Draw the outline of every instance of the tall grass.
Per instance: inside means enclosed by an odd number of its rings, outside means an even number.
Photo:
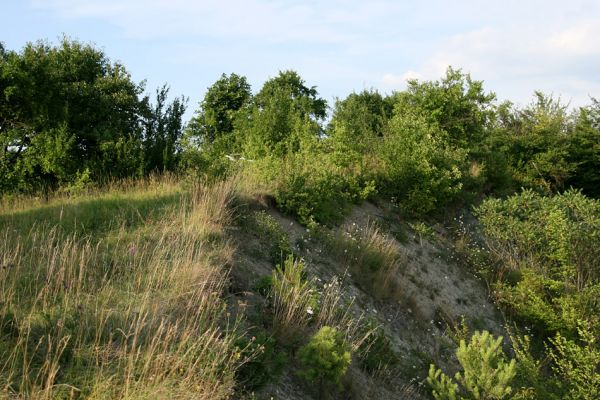
[[[129,399],[172,398],[217,399],[229,397],[233,392],[235,370],[244,362],[234,344],[239,336],[238,321],[230,320],[223,294],[234,249],[224,237],[224,228],[231,218],[230,204],[234,191],[232,183],[222,183],[211,186],[197,184],[159,219],[141,215],[139,224],[131,227],[112,220],[115,227],[105,236],[66,230],[58,221],[26,227],[5,222],[0,242],[0,397],[38,399],[67,398],[118,398]],[[149,185],[146,194],[150,199],[155,188]],[[146,189],[135,187],[135,197]]]
[[[272,275],[272,294],[273,314],[274,318],[273,323],[273,330],[278,339],[283,343],[288,344],[294,344],[305,336],[307,328],[312,318],[316,304],[317,299],[312,283],[304,278],[304,263],[300,260],[295,260],[291,254],[282,264],[277,266]]]
[[[406,256],[400,252],[398,245],[373,222],[369,222],[363,227],[353,224],[338,232],[326,237],[327,250],[347,267],[356,283],[377,298],[395,298],[399,296],[398,289],[397,276],[406,264]]]

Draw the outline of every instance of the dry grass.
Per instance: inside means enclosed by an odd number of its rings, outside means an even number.
[[[328,249],[336,259],[340,259],[350,272],[354,280],[364,289],[377,298],[399,299],[397,276],[406,264],[406,256],[401,253],[395,240],[386,234],[373,222],[368,222],[364,228],[354,224],[347,227],[330,238]]]
[[[299,339],[303,337],[312,318],[316,304],[316,295],[311,282],[304,279],[304,265],[302,261],[293,259],[293,256],[289,256],[282,265],[276,267],[272,276],[272,292],[273,314],[274,318],[273,323],[273,332],[281,342],[288,345],[295,344]]]
[[[161,221],[148,220],[149,226],[132,231],[123,227],[101,239],[90,235],[64,234],[59,225],[35,227],[26,233],[8,228],[1,233],[0,249],[0,397],[41,399],[60,398],[121,398],[125,399],[172,398],[214,399],[227,398],[233,393],[235,371],[243,361],[234,344],[239,335],[236,321],[230,321],[222,296],[228,280],[228,269],[234,250],[226,240],[217,240],[231,217],[229,204],[234,192],[231,182],[211,186],[195,184],[177,207]]]

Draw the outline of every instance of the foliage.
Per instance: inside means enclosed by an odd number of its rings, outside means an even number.
[[[236,378],[238,383],[243,385],[244,389],[249,390],[257,389],[280,375],[288,361],[287,354],[282,349],[278,348],[275,340],[264,332],[260,332],[255,336],[248,338],[245,336],[240,338],[236,344],[246,362],[237,370]]]
[[[591,399],[600,397],[600,349],[597,343],[597,337],[587,327],[579,327],[578,331],[579,341],[570,340],[557,333],[555,337],[549,341],[552,347],[549,347],[548,352],[553,362],[552,368],[557,378],[561,391],[566,399],[581,400]]]
[[[323,326],[316,334],[312,336],[309,342],[298,351],[298,359],[301,365],[301,369],[298,374],[308,381],[316,383],[320,386],[321,392],[328,385],[334,385],[341,388],[341,380],[344,376],[351,362],[351,358],[350,345],[346,342],[342,333],[334,328],[327,326]]]
[[[326,114],[326,101],[318,97],[318,93],[315,87],[309,88],[295,71],[282,71],[278,76],[267,81],[256,95],[252,106],[247,117],[240,122],[239,129],[243,131],[245,137],[242,151],[250,160],[270,156],[282,157],[287,154],[297,152],[304,143],[316,140],[322,131],[318,121],[323,119]]]
[[[393,103],[376,91],[365,90],[359,93],[352,93],[345,99],[336,101],[331,120],[327,129],[336,150],[345,152],[350,151],[365,153],[374,142],[376,138],[383,135],[388,121],[392,115]]]
[[[271,259],[275,264],[279,264],[288,258],[288,256],[292,255],[292,251],[288,236],[287,234],[273,217],[264,211],[254,213],[253,217],[253,225],[255,225],[256,233],[258,233],[261,238],[265,238],[270,246],[269,255]]]
[[[566,185],[581,189],[583,193],[591,197],[600,198],[600,175],[596,172],[600,170],[600,103],[596,99],[592,99],[592,104],[586,107],[581,108],[577,117],[574,128],[570,136],[567,150],[567,154],[569,164],[574,166],[572,174],[567,178]]]
[[[568,336],[575,335],[579,320],[586,320],[598,327],[599,304],[596,300],[600,291],[597,265],[600,259],[600,250],[596,244],[600,235],[600,202],[588,198],[575,190],[551,197],[543,197],[531,191],[525,191],[505,200],[491,199],[484,202],[476,211],[488,238],[487,245],[492,254],[500,263],[497,271],[499,280],[496,289],[499,300],[519,315],[542,330],[550,333],[559,331]],[[508,271],[515,271],[519,278],[515,283],[501,280]]]
[[[487,331],[480,332],[476,331],[468,344],[462,339],[456,352],[457,358],[464,372],[457,372],[453,380],[431,364],[427,381],[433,387],[433,395],[437,400],[446,399],[450,400],[457,399],[505,399],[512,391],[510,384],[516,373],[516,363],[514,359],[507,363],[501,347],[502,337],[495,338]]]
[[[167,86],[157,91],[157,104],[153,109],[148,98],[142,96],[144,85],[134,83],[128,71],[121,64],[111,62],[102,51],[90,45],[71,40],[65,37],[55,47],[43,41],[27,44],[20,52],[6,51],[0,61],[0,172],[0,192],[24,191],[28,192],[51,191],[70,184],[86,169],[94,182],[113,177],[138,176],[152,170],[176,169],[176,155],[185,107],[183,97],[166,106]]]
[[[145,103],[147,107],[146,116],[143,122],[144,130],[143,141],[145,168],[145,172],[158,171],[173,171],[177,169],[179,164],[180,142],[182,137],[183,129],[182,117],[185,112],[187,100],[183,97],[174,99],[172,103],[167,104],[167,100],[169,89],[166,84],[156,91],[156,102],[153,106]]]
[[[420,82],[416,80],[409,80],[407,90],[398,94],[395,111],[399,115],[414,114],[425,119],[428,124],[434,125],[439,128],[435,133],[438,140],[446,138],[451,145],[462,148],[472,148],[483,140],[485,132],[485,127],[494,116],[493,102],[496,94],[484,92],[483,82],[473,80],[469,74],[465,74],[460,70],[449,67],[444,78],[438,81],[432,81]]]
[[[305,152],[290,155],[280,162],[270,159],[268,169],[277,169],[277,173],[272,182],[275,198],[278,205],[283,211],[295,216],[304,224],[310,225],[316,222],[325,224],[339,222],[351,204],[369,198],[375,191],[374,182],[363,177],[358,173],[353,173],[343,166],[336,163],[333,159],[322,154]]]
[[[397,200],[407,212],[419,215],[426,214],[450,202],[459,192],[462,186],[462,171],[466,158],[465,152],[449,145],[438,137],[442,134],[435,125],[431,125],[422,117],[397,114],[390,121],[388,134],[384,137],[378,151],[382,162],[382,171],[380,179],[381,191]]]
[[[228,76],[224,74],[208,89],[195,115],[190,121],[186,128],[184,142],[183,140],[185,150],[183,162],[184,167],[210,172],[210,174],[219,175],[226,171],[227,164],[223,164],[225,155],[231,156],[239,153],[243,134],[235,129],[238,119],[242,121],[252,100],[251,88],[245,77],[233,73]]]
[[[514,178],[518,185],[549,193],[564,189],[567,182],[574,172],[577,164],[572,162],[569,158],[568,148],[570,139],[569,134],[571,127],[566,108],[559,100],[539,92],[535,92],[535,102],[521,109],[517,108],[506,102],[499,111],[497,131],[491,140],[493,151],[499,152],[506,155],[506,159]]]

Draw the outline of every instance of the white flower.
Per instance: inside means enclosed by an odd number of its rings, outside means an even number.
[[[309,315],[313,315],[314,313],[313,309],[310,307],[308,307],[307,310],[306,310]]]

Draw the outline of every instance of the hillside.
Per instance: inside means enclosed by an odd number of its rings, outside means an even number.
[[[2,312],[3,352],[8,355],[0,373],[5,395],[12,393],[32,398],[60,397],[113,398],[224,398],[236,392],[236,397],[247,397],[240,375],[258,385],[257,398],[308,398],[316,395],[297,375],[292,349],[324,323],[340,327],[354,340],[356,349],[342,398],[419,398],[430,361],[453,368],[452,343],[447,334],[448,324],[457,323],[463,315],[479,328],[501,332],[500,317],[488,300],[484,285],[455,260],[452,239],[436,232],[421,240],[390,206],[367,203],[356,207],[338,228],[312,231],[273,208],[261,193],[244,193],[232,183],[183,187],[183,183],[164,179],[156,182],[128,184],[99,193],[55,200],[45,205],[33,201],[2,210]],[[273,311],[261,286],[285,253],[292,253],[306,265],[306,280],[313,287],[316,313],[299,326],[298,336],[288,342],[272,344]],[[272,347],[267,357],[238,343],[259,336]],[[287,360],[275,368],[275,357],[287,352]],[[370,342],[377,337],[374,348],[368,350],[360,341]]]

